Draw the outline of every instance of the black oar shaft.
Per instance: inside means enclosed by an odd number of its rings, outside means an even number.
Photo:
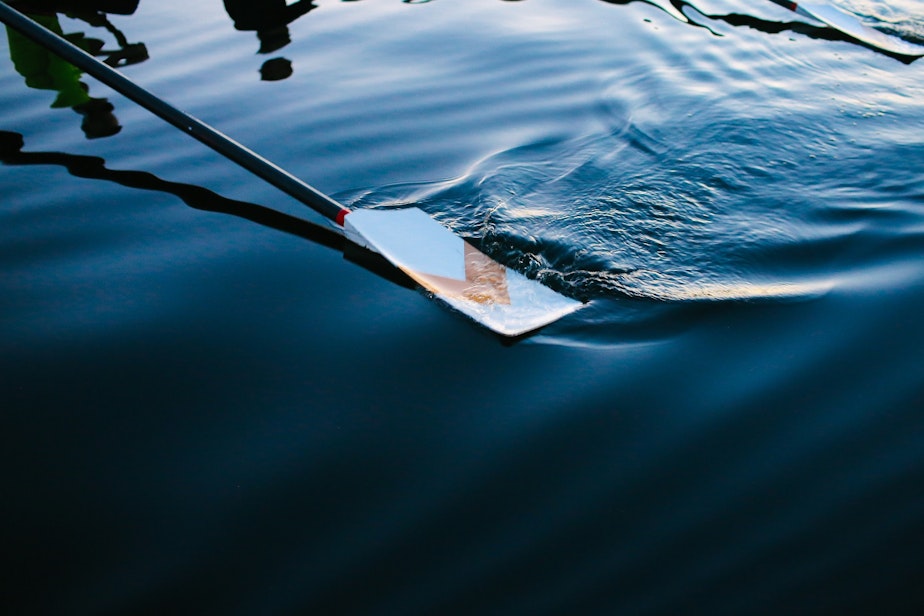
[[[99,60],[0,1],[0,21],[47,48],[90,75],[198,140],[229,159],[330,219],[341,224],[348,210],[339,203],[203,122],[177,109],[149,92]]]

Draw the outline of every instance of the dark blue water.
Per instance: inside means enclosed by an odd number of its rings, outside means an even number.
[[[924,267],[924,67],[857,45],[767,2],[627,3],[596,0],[319,1],[271,37],[236,27],[222,3],[142,2],[134,12],[101,22],[59,15],[62,30],[103,40],[102,55],[142,42],[147,56],[111,56],[131,78],[351,206],[375,208],[413,202],[502,261],[588,303],[586,308],[521,341],[507,344],[416,292],[349,261],[318,216],[86,76],[87,97],[109,100],[113,114],[88,127],[79,111],[15,70],[7,39],[0,39],[0,405],[2,604],[8,614],[708,614],[920,614],[924,608]],[[924,14],[915,0],[843,0],[870,25],[924,44]]]

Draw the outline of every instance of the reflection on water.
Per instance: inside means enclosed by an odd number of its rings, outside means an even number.
[[[774,200],[747,194],[741,179],[751,176],[784,190],[792,182],[786,163],[773,169],[738,165],[724,156],[733,151],[745,157],[752,144],[735,123],[725,126],[720,116],[710,123],[703,117],[671,129],[677,134],[688,134],[682,146],[669,147],[639,122],[637,110],[635,118],[623,118],[613,133],[518,147],[483,160],[467,177],[416,188],[413,194],[400,195],[398,201],[418,201],[446,220],[480,242],[483,251],[569,295],[589,299],[616,296],[661,300],[787,298],[804,292],[808,297],[831,287],[830,281],[812,272],[787,272],[783,278],[752,266],[751,247],[763,252],[785,250],[808,211],[793,209],[783,213]],[[15,65],[32,87],[53,87],[59,94],[54,106],[70,106],[85,116],[84,129],[88,137],[113,135],[121,129],[107,100],[90,98],[76,70],[11,31],[11,52]],[[237,30],[255,31],[260,42],[259,54],[270,54],[291,44],[289,25],[319,6],[304,0],[266,5],[244,0],[225,0],[224,5]],[[835,30],[796,23],[778,23],[739,14],[705,14],[684,0],[673,0],[666,6],[647,0],[600,0],[609,4],[626,5],[640,3],[657,7],[681,23],[707,28],[710,20],[776,34],[787,30],[829,40],[848,40]],[[121,48],[104,52],[102,43],[78,34],[69,36],[114,65],[128,65],[148,58],[144,44],[132,44],[106,19],[104,10],[84,7],[71,15],[113,33]],[[261,70],[264,80],[282,80],[292,75],[292,61],[279,57],[268,60]],[[785,152],[796,149],[792,134],[771,123],[764,128],[776,141],[771,146]],[[37,17],[61,33],[54,12],[68,8],[60,3],[41,9],[52,14]],[[360,205],[393,198],[382,191],[367,192]],[[134,13],[138,1],[104,9],[126,15]],[[643,90],[652,78],[628,74],[619,87],[634,79]],[[722,143],[723,154],[710,161],[702,152],[715,150]],[[43,74],[35,73],[35,66],[49,67]]]
[[[0,455],[6,469],[0,543],[9,562],[0,614],[295,614],[729,616],[921,614],[924,558],[924,383],[921,372],[924,232],[924,106],[920,70],[850,43],[809,38],[794,28],[769,35],[778,6],[751,2],[759,28],[731,24],[744,5],[727,0],[691,5],[579,0],[448,2],[317,2],[309,17],[288,23],[291,43],[257,57],[255,34],[237,32],[221,3],[144,2],[118,26],[150,49],[150,59],[124,71],[346,202],[369,209],[414,203],[503,261],[590,300],[589,305],[531,338],[506,346],[431,302],[342,261],[338,237],[282,213],[299,207],[143,111],[110,94],[124,129],[110,138],[87,142],[69,110],[46,108],[58,91],[29,89],[5,55],[0,63]],[[287,80],[258,82],[250,63],[284,53],[296,69]],[[59,14],[62,29],[109,41],[109,32]],[[900,24],[915,0],[895,0],[889,18]],[[885,18],[879,0],[852,3]],[[106,90],[82,77],[97,98]]]
[[[0,162],[12,166],[39,165],[53,165],[62,166],[75,177],[109,181],[135,189],[158,191],[175,195],[192,208],[199,210],[229,214],[332,247],[341,248],[343,239],[340,234],[329,228],[295,218],[259,205],[225,198],[203,187],[165,180],[147,172],[109,169],[102,158],[58,152],[23,152],[25,144],[22,135],[0,130]]]
[[[58,152],[23,152],[25,144],[22,135],[0,130],[0,162],[12,166],[39,165],[54,165],[63,167],[74,177],[108,181],[136,189],[162,192],[177,196],[187,205],[197,210],[220,213],[234,216],[343,252],[346,259],[403,287],[414,288],[414,282],[389,262],[381,257],[347,241],[342,234],[328,226],[314,223],[256,204],[227,198],[200,186],[169,181],[147,172],[109,169],[102,158]]]
[[[53,53],[12,29],[7,28],[10,55],[13,65],[29,87],[54,91],[57,95],[51,106],[55,108],[70,108],[82,116],[81,127],[88,140],[116,135],[121,129],[112,104],[105,98],[93,97],[79,70]],[[17,4],[18,8],[48,29],[65,38],[88,53],[101,58],[111,66],[126,66],[147,60],[147,50],[143,43],[129,43],[124,34],[112,25],[106,13],[130,15],[136,10],[139,0],[111,1],[97,3],[59,1],[55,2],[37,1]],[[102,28],[114,37],[118,47],[114,49],[107,49],[104,42],[80,32],[64,34],[57,14],[67,12],[70,17],[84,22],[94,28]]]
[[[767,153],[779,152],[779,159],[767,165],[746,163],[755,141],[741,129],[740,119],[689,100],[698,115],[672,127],[674,144],[648,128],[647,104],[631,101],[632,91],[645,92],[655,90],[658,77],[630,73],[612,76],[614,89],[605,93],[603,105],[615,124],[610,133],[521,145],[492,155],[455,180],[406,187],[397,195],[389,186],[365,192],[357,206],[415,202],[480,244],[486,253],[568,295],[586,300],[616,297],[668,301],[783,299],[818,296],[834,284],[825,273],[805,266],[799,271],[763,267],[763,255],[790,252],[796,244],[806,253],[825,252],[824,244],[839,231],[817,233],[821,240],[800,237],[802,221],[813,214],[812,206],[781,208],[778,200],[804,171],[791,159],[806,134],[773,120],[762,125]],[[77,70],[11,31],[11,56],[29,86],[54,88],[59,94],[53,106],[69,106],[85,116],[83,128],[88,137],[113,135],[121,129],[107,100],[90,98]],[[144,44],[133,44],[105,18],[107,11],[131,16],[138,6],[131,0],[95,8],[57,3],[33,8],[38,18],[61,33],[55,12],[68,11],[69,16],[112,33],[120,48],[106,51],[102,42],[77,33],[68,36],[113,65],[128,65],[148,59]],[[259,54],[270,54],[292,44],[288,25],[319,6],[305,0],[259,5],[248,0],[225,0],[224,6],[236,29],[256,32],[260,45]],[[647,0],[600,0],[607,4],[627,5],[639,3],[657,7],[681,23],[707,28],[709,20],[771,33],[796,30],[811,37],[847,40],[834,30],[791,23],[778,23],[738,14],[705,14],[684,0],[673,0],[666,6]],[[261,71],[265,80],[279,80],[291,76],[291,61],[279,57],[268,60]],[[764,189],[755,193],[748,177]]]
[[[781,22],[758,18],[750,15],[737,13],[721,14],[705,14],[693,4],[684,0],[669,0],[664,4],[651,0],[599,0],[606,3],[617,5],[626,5],[638,2],[656,7],[681,22],[708,30],[717,35],[721,35],[710,28],[709,20],[721,21],[736,27],[747,27],[771,34],[776,34],[789,31],[813,38],[824,40],[848,42],[865,45],[846,34],[828,26],[807,24],[803,21]],[[916,58],[891,53],[871,47],[870,48],[908,63],[913,62]],[[401,0],[408,4],[424,4],[433,0]],[[503,0],[508,2],[521,0]],[[342,0],[350,2],[359,0]]]
[[[255,31],[260,45],[257,53],[265,55],[278,51],[290,43],[289,24],[317,7],[309,0],[299,0],[295,2],[288,2],[284,0],[224,0],[225,9],[233,21],[236,29],[244,31]],[[262,81],[275,81],[285,79],[292,75],[293,69],[291,61],[282,57],[275,57],[265,61],[260,70]]]

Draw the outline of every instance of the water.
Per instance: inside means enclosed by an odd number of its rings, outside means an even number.
[[[121,68],[129,77],[347,204],[362,208],[414,203],[494,256],[589,305],[527,339],[506,344],[424,297],[346,259],[317,216],[93,80],[84,78],[92,97],[109,99],[121,131],[89,140],[74,109],[50,107],[57,94],[26,86],[0,36],[0,130],[7,131],[0,170],[0,358],[2,405],[4,612],[14,614],[918,614],[924,606],[920,589],[924,530],[924,374],[921,369],[924,226],[924,91],[920,62],[904,62],[843,40],[769,3],[624,3],[589,0],[358,2],[323,1],[289,24],[289,44],[261,56],[255,32],[236,30],[222,3],[168,0],[108,18],[128,43],[144,42],[149,59]],[[922,44],[924,18],[913,0],[844,2],[867,23]],[[112,32],[62,15],[63,30],[104,40],[106,51],[119,46]]]

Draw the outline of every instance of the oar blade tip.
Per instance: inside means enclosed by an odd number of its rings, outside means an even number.
[[[516,337],[534,331],[583,307],[581,302],[567,297],[496,262],[450,231],[418,208],[381,210],[357,210],[346,217],[344,227],[349,239],[381,254],[441,301],[485,327],[503,336]]]
[[[807,3],[799,3],[798,7],[801,12],[863,43],[891,54],[912,58],[924,56],[924,45],[920,45],[886,33],[866,25],[855,16],[830,5]]]

